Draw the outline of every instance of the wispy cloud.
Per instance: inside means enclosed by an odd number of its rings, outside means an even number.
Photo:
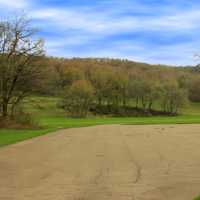
[[[50,21],[60,27],[64,29],[74,29],[91,32],[98,34],[117,34],[122,32],[145,31],[183,31],[192,30],[200,27],[199,21],[200,19],[200,14],[199,9],[195,9],[187,11],[177,10],[174,12],[169,14],[163,15],[162,14],[154,16],[136,15],[128,14],[120,15],[116,13],[111,15],[109,11],[102,13],[97,12],[93,12],[90,10],[84,10],[71,8],[65,9],[46,8],[44,9],[40,9],[32,12],[32,17],[38,19]]]
[[[22,9],[26,8],[28,4],[26,0],[0,0],[0,6],[1,8],[10,9]]]

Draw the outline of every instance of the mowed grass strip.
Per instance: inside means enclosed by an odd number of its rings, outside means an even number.
[[[69,128],[74,128],[90,126],[98,125],[111,124],[122,124],[137,125],[160,124],[189,124],[200,123],[200,104],[194,104],[189,105],[182,110],[183,115],[176,116],[170,117],[172,116],[140,117],[92,117],[77,119],[79,118],[67,118],[63,110],[58,108],[56,103],[60,102],[58,98],[50,97],[32,97],[25,101],[24,106],[25,104],[25,110],[33,115],[33,116],[38,122],[41,127],[40,129],[34,130],[1,129],[0,132],[0,146],[11,144],[28,139],[46,134],[60,129]]]

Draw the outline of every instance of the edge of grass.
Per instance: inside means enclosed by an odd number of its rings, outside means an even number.
[[[61,129],[74,128],[93,126],[100,125],[118,124],[125,125],[145,125],[168,124],[200,124],[200,103],[194,105],[194,103],[183,109],[182,115],[174,116],[165,116],[131,117],[94,117],[96,116],[85,118],[66,118],[63,110],[57,107],[57,103],[59,102],[59,98],[55,97],[32,96],[25,100],[24,107],[25,111],[30,114],[38,121],[40,129],[0,129],[0,147],[3,146],[16,143],[25,140],[40,136],[57,131]]]
[[[37,137],[63,129],[73,128],[86,127],[100,125],[110,125],[114,124],[127,125],[154,125],[159,124],[157,125],[166,124],[199,124],[200,122],[200,116],[186,115],[179,115],[181,116],[167,117],[157,117],[159,116],[153,117],[110,117],[98,118],[93,117],[93,118],[78,119],[59,117],[52,118],[54,117],[45,118],[47,117],[41,119],[41,124],[43,128],[39,129],[30,130],[28,129],[1,129],[0,132],[0,147],[7,145],[12,144]]]

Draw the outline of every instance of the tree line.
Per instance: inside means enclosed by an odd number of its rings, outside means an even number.
[[[166,114],[173,115],[177,114],[179,110],[187,101],[188,93],[185,83],[180,82],[177,75],[175,75],[173,71],[161,70],[157,68],[148,70],[136,66],[130,67],[124,66],[108,65],[108,61],[104,60],[101,62],[93,60],[89,62],[87,61],[83,64],[84,61],[78,60],[82,64],[74,66],[72,63],[64,60],[62,64],[56,66],[56,71],[59,73],[55,81],[57,86],[60,88],[55,91],[60,91],[61,96],[63,96],[62,106],[70,116],[85,116],[92,112],[96,114],[120,115],[127,116],[143,115]],[[77,60],[73,61],[77,64]]]

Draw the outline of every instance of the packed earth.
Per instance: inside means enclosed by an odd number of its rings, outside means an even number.
[[[95,200],[183,200],[188,200],[192,199],[199,194],[200,182],[200,152],[199,148],[200,144],[200,125],[103,125],[83,128],[75,128],[57,131],[57,132],[1,148],[0,151],[0,199],[5,200]]]

